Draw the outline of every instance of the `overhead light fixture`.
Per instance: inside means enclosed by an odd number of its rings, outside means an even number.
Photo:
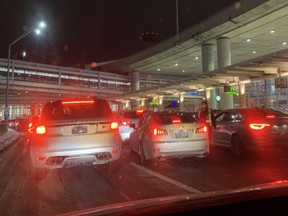
[[[158,68],[157,71],[160,71],[160,68]]]
[[[176,63],[175,65],[177,68],[178,64],[178,63]]]
[[[287,45],[287,42],[283,42],[282,45]]]
[[[251,40],[249,37],[247,40],[246,38],[246,42],[250,42]]]
[[[197,56],[196,55],[195,60],[198,60],[200,58]]]
[[[182,70],[182,72],[185,72],[185,70]]]
[[[256,51],[251,52],[254,54],[256,54]]]
[[[275,33],[275,30],[271,29],[273,30],[270,30],[271,35],[272,34]]]

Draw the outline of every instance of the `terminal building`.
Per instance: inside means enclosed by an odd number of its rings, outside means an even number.
[[[139,107],[152,110],[177,110],[191,112],[196,112],[202,100],[207,100],[209,108],[219,110],[241,107],[268,107],[288,113],[287,97],[288,55],[288,2],[284,0],[239,0],[228,7],[186,30],[181,32],[176,32],[174,36],[164,41],[153,44],[148,48],[129,57],[101,65],[101,70],[81,69],[61,67],[16,60],[10,60],[9,78],[7,83],[8,65],[8,59],[0,59],[0,118],[4,119],[6,115],[10,119],[40,114],[43,104],[47,101],[70,97],[96,97],[109,99],[113,111],[124,109],[135,109]],[[119,69],[127,75],[119,75],[112,72]]]

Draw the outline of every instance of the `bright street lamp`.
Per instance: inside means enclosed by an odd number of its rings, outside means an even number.
[[[34,31],[37,33],[35,34],[40,34],[42,29],[46,27],[46,25],[43,21],[37,24],[38,25],[33,25],[29,28],[21,35],[15,40],[11,43],[9,44],[8,49],[8,60],[6,85],[6,90],[5,105],[4,116],[5,122],[7,122],[9,110],[8,107],[9,86],[10,72],[10,66],[11,48],[13,44],[14,44],[28,35]]]

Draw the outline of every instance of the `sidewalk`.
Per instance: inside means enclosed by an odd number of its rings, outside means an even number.
[[[1,131],[0,132],[0,151],[1,151],[5,148],[7,147],[15,141],[21,136],[21,134],[11,129],[7,128],[7,130]]]

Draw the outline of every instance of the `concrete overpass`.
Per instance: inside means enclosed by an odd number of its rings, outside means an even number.
[[[142,100],[143,98],[160,97],[164,97],[196,91],[204,91],[203,96],[207,95],[207,90],[218,88],[221,89],[225,85],[234,86],[239,89],[240,84],[254,83],[265,80],[269,80],[269,85],[273,85],[276,77],[286,77],[288,70],[288,30],[287,26],[288,20],[288,0],[241,0],[228,7],[186,30],[174,36],[143,51],[136,54],[104,66],[105,71],[112,71],[117,68],[128,72],[135,73],[139,72],[140,76],[147,75],[175,76],[175,81],[162,85],[133,91],[128,94],[120,94],[116,98],[128,100]],[[274,94],[278,94],[277,89],[271,89],[266,99]],[[246,87],[246,100],[250,89]],[[253,87],[250,93],[253,94]]]

